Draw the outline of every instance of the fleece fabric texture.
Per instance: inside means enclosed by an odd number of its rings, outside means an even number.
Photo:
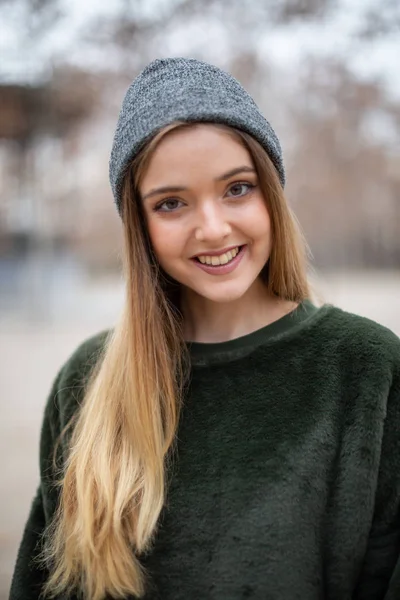
[[[400,340],[394,333],[374,322],[327,304],[317,309],[307,300],[289,315],[253,333],[231,341],[215,344],[191,343],[192,373],[178,431],[178,453],[171,474],[169,493],[162,512],[153,549],[141,559],[149,574],[147,600],[400,600]],[[102,333],[83,343],[59,371],[45,409],[40,448],[41,479],[20,546],[11,589],[10,600],[37,600],[46,574],[31,564],[39,538],[58,501],[52,488],[51,456],[56,438],[82,400],[84,383],[108,334]]]

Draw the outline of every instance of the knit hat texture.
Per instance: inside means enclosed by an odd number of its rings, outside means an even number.
[[[234,77],[215,66],[195,59],[179,58],[163,58],[151,62],[134,80],[127,91],[120,111],[109,164],[109,176],[112,190],[119,213],[122,213],[122,185],[125,173],[131,162],[145,144],[161,128],[175,121],[223,123],[244,131],[251,135],[263,146],[277,170],[283,188],[285,183],[285,174],[281,146],[277,136],[269,123],[264,117],[252,98]]]

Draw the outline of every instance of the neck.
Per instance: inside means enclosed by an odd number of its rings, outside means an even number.
[[[181,307],[184,319],[184,337],[186,341],[206,343],[215,343],[232,340],[257,330],[275,321],[296,308],[297,303],[278,298],[270,293],[259,278],[242,297],[236,300],[227,302],[215,302],[197,294],[189,289],[182,290]]]

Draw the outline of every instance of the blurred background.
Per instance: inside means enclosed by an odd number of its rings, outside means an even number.
[[[84,338],[114,324],[123,300],[121,269],[121,229],[108,182],[108,160],[118,113],[126,89],[139,70],[158,56],[189,56],[209,61],[233,73],[247,88],[277,132],[283,146],[287,172],[287,197],[304,231],[313,256],[312,280],[325,301],[376,320],[400,334],[400,2],[393,0],[110,0],[102,4],[94,0],[0,0],[0,159],[0,391],[2,483],[0,514],[0,600],[6,599],[17,550],[38,479],[38,444],[43,408],[52,380],[61,364]]]

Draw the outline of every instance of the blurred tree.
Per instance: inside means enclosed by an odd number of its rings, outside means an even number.
[[[399,0],[380,0],[382,1],[367,8],[363,21],[359,29],[358,34],[361,39],[368,40],[390,34],[400,34],[400,4]]]
[[[271,0],[267,2],[259,2],[259,0],[172,0],[168,2],[157,0],[153,4],[150,12],[144,3],[133,0],[125,0],[113,19],[102,17],[88,24],[85,40],[92,45],[107,45],[111,48],[117,47],[124,55],[121,65],[124,71],[129,64],[130,69],[141,66],[148,61],[148,56],[154,53],[154,41],[180,25],[196,22],[199,18],[204,21],[215,20],[223,26],[227,33],[231,32],[232,50],[237,47],[241,38],[247,39],[253,28],[289,25],[298,19],[322,19],[337,6],[337,0]]]
[[[0,196],[0,213],[4,212],[5,216],[0,226],[0,234],[4,237],[8,236],[8,245],[3,242],[3,251],[9,251],[18,246],[22,234],[26,242],[23,248],[28,249],[41,243],[42,227],[40,222],[45,200],[43,193],[44,184],[38,171],[39,147],[44,141],[51,142],[54,148],[61,149],[66,154],[82,124],[91,116],[99,105],[99,81],[92,75],[70,67],[54,70],[52,78],[45,84],[34,86],[27,86],[15,84],[0,84],[0,142],[7,143],[8,171],[2,182],[3,192]],[[54,238],[73,221],[73,204],[63,202],[62,186],[58,185],[59,189],[52,191],[52,211],[56,213],[54,223],[61,220],[61,226],[54,227]],[[47,174],[56,167],[57,161],[54,156],[52,164],[47,166]]]
[[[291,26],[294,22],[323,21],[335,17],[338,11],[343,11],[343,2],[339,0],[271,0],[264,2],[256,0],[153,0],[150,4],[142,0],[115,0],[115,13],[99,16],[93,13],[80,33],[82,42],[93,48],[120,52],[120,58],[111,70],[123,73],[128,67],[131,71],[140,68],[154,51],[154,43],[174,27],[200,19],[205,20],[217,19],[231,36],[232,50],[241,49],[241,40],[246,40],[247,47],[252,32],[262,29],[266,32],[273,27]],[[25,33],[26,40],[35,54],[35,44],[42,44],[67,13],[61,0],[0,0],[4,23],[8,21]],[[373,0],[364,6],[359,6],[359,25],[354,37],[360,43],[369,42],[376,37],[400,31],[400,2],[396,0]]]
[[[20,114],[19,128],[22,138],[30,128],[35,140],[48,133],[62,142],[63,148],[72,148],[71,156],[79,154],[79,145],[86,136],[86,128],[95,111],[99,113],[99,122],[114,121],[126,85],[145,64],[157,56],[169,54],[177,40],[184,49],[189,42],[191,55],[207,59],[218,54],[220,61],[248,88],[263,110],[286,136],[285,153],[288,164],[288,194],[304,227],[319,264],[381,264],[399,258],[400,230],[400,159],[398,154],[400,106],[389,100],[381,81],[361,82],[345,63],[347,59],[319,57],[313,60],[306,56],[292,80],[285,82],[260,53],[257,43],[270,33],[298,24],[317,23],[324,27],[343,10],[343,0],[161,0],[115,0],[114,15],[93,14],[75,41],[80,46],[80,55],[97,56],[96,69],[73,67],[69,53],[56,60],[39,90],[19,89],[14,107],[9,102],[9,109]],[[60,0],[0,0],[0,8],[5,9],[26,33],[33,54],[46,37],[54,34],[64,10]],[[373,0],[359,7],[359,23],[349,48],[350,53],[367,53],[374,39],[395,34],[400,22],[400,5],[398,0]],[[109,191],[105,176],[88,190],[88,178],[76,183],[85,195],[86,218],[69,234],[76,244],[78,235],[88,248],[90,234],[95,240],[102,239],[102,249],[113,237],[107,235],[108,227],[115,227],[110,218]],[[57,189],[53,203],[63,207],[79,197],[79,192],[72,188],[63,192]],[[0,133],[10,129],[10,122],[5,111],[0,124]],[[93,219],[91,210],[100,215],[100,202],[108,203],[102,219]],[[215,27],[216,51],[208,35],[211,27]],[[99,256],[93,242],[91,256]]]
[[[63,9],[61,0],[0,0],[0,8],[3,14],[3,23],[9,21],[19,28],[23,28],[26,36],[28,36],[29,43],[42,38],[55,26],[65,13]]]
[[[95,76],[76,68],[68,67],[54,68],[52,77],[49,81],[41,85],[29,86],[18,84],[6,84],[0,85],[1,90],[0,105],[0,139],[7,139],[14,140],[23,145],[29,143],[38,136],[47,134],[56,137],[62,137],[66,131],[79,124],[90,116],[96,108],[99,98],[99,81]]]
[[[400,251],[399,180],[391,166],[400,146],[400,107],[386,98],[379,83],[358,81],[343,63],[312,62],[299,87],[301,91],[291,102],[294,132],[297,145],[292,155],[288,193],[293,197],[299,217],[314,248],[317,261],[325,265],[349,265],[364,266],[365,263],[378,266],[389,262],[393,264]]]

